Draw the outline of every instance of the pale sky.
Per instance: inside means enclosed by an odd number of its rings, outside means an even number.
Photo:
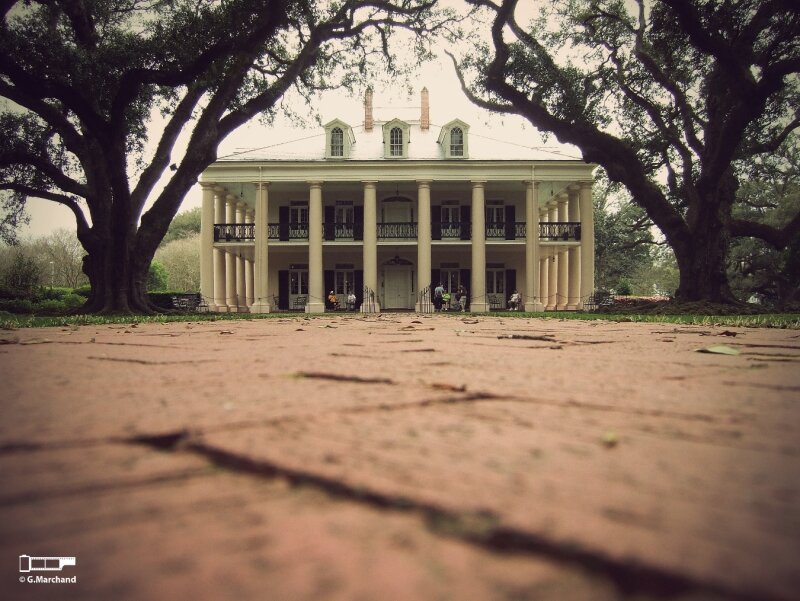
[[[572,147],[561,145],[552,137],[545,144],[536,130],[524,119],[514,116],[491,114],[473,105],[462,92],[449,58],[443,55],[441,59],[424,65],[412,81],[413,91],[409,98],[406,85],[399,83],[387,89],[376,86],[374,92],[375,114],[381,116],[380,106],[419,106],[420,91],[424,86],[429,89],[432,125],[441,125],[458,117],[471,125],[470,134],[487,136],[528,147],[543,147],[555,151],[551,158],[581,158],[580,152]],[[255,121],[237,130],[222,143],[218,153],[219,158],[249,148],[257,148],[309,135],[292,127],[286,119],[279,118],[271,128]],[[20,235],[25,238],[45,235],[59,228],[75,229],[74,217],[70,210],[53,202],[37,199],[28,199],[27,209],[31,218],[30,225],[20,228]],[[361,97],[349,97],[343,92],[325,93],[319,104],[322,124],[338,117],[356,127],[363,121],[363,101]],[[197,184],[185,198],[181,207],[181,212],[201,205],[201,189]],[[297,105],[294,109],[305,113],[305,106]],[[318,127],[310,120],[306,126],[313,129]]]

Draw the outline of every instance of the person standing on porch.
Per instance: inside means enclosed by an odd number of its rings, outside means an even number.
[[[458,290],[456,296],[457,302],[459,303],[461,311],[463,312],[466,310],[467,296],[467,292],[465,287],[463,284],[458,286]]]
[[[439,282],[434,290],[433,303],[436,311],[441,311],[444,300],[444,288],[442,282]]]

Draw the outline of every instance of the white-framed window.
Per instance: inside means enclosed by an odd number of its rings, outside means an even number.
[[[289,292],[291,296],[308,295],[308,269],[292,269],[289,273]]]
[[[350,157],[351,150],[356,141],[351,127],[346,123],[339,119],[334,119],[325,125],[325,157],[328,159],[346,159]]]
[[[456,268],[442,268],[440,271],[440,278],[446,292],[454,293],[457,292],[460,284],[460,269]]]
[[[459,119],[455,119],[442,127],[437,141],[441,148],[442,154],[446,159],[466,159],[469,155],[469,125]]]
[[[460,157],[464,155],[464,135],[463,130],[459,127],[453,127],[450,132],[450,155],[456,157]]]
[[[351,291],[355,293],[355,285],[354,270],[350,269],[337,269],[335,272],[335,285],[334,289],[337,296],[340,300],[341,303]]]
[[[490,205],[485,207],[486,230],[486,236],[489,238],[501,238],[505,237],[505,207],[501,205]]]
[[[395,127],[390,130],[390,156],[397,157],[403,156],[403,130],[399,127]]]
[[[461,216],[459,206],[441,206],[441,238],[461,238],[461,226],[460,222]]]
[[[490,294],[505,294],[505,269],[501,268],[488,268],[486,272],[486,292]]]
[[[339,127],[334,127],[331,131],[330,153],[332,157],[344,157],[344,131]]]

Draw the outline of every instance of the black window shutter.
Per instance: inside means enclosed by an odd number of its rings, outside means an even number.
[[[278,286],[279,290],[278,297],[278,308],[284,310],[288,310],[289,306],[289,270],[278,270]]]
[[[517,289],[516,276],[516,269],[506,269],[505,274],[505,298],[508,299],[513,292]]]
[[[510,240],[515,240],[515,205],[505,205],[505,239]]]
[[[465,205],[460,207],[461,219],[461,233],[460,240],[470,240],[471,238],[470,234],[471,214],[471,206]]]
[[[279,239],[283,241],[289,241],[289,206],[279,206]]]
[[[363,206],[357,206],[354,206],[354,212],[353,210],[354,218],[353,230],[354,232],[354,240],[363,240],[363,235],[364,213]]]
[[[431,207],[431,236],[433,240],[441,240],[441,205],[435,205]]]
[[[324,239],[330,241],[335,240],[335,206],[324,206]]]
[[[363,270],[354,270],[354,285],[355,289],[354,291],[356,298],[356,308],[359,308],[363,300],[363,290],[364,286],[363,281]]]
[[[431,298],[433,298],[433,292],[435,288],[439,283],[441,279],[441,274],[440,269],[431,269],[431,288],[430,290],[431,294]]]

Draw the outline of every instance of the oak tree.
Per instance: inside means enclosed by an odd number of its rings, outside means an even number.
[[[784,0],[635,0],[570,0],[566,2],[519,3],[515,0],[466,0],[480,9],[477,26],[487,34],[454,59],[465,91],[478,105],[497,111],[522,115],[538,128],[580,148],[586,161],[602,165],[610,180],[624,185],[665,237],[674,252],[680,270],[679,299],[734,302],[726,274],[726,257],[733,237],[755,237],[778,249],[785,247],[800,228],[800,207],[796,207],[787,221],[778,226],[734,214],[737,192],[747,164],[779,149],[800,125],[800,15],[795,2]]]

